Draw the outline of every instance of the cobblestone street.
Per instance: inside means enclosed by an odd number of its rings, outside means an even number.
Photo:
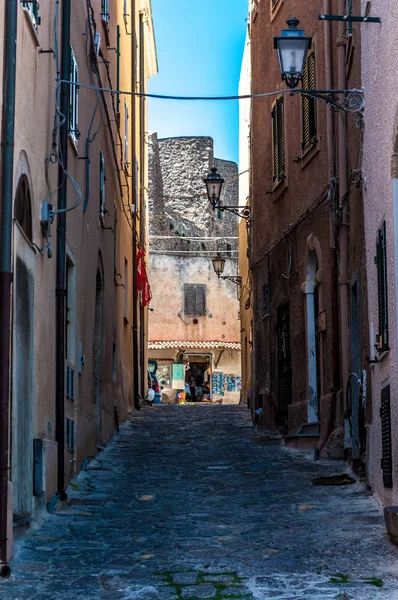
[[[68,490],[69,498],[83,499],[85,503],[58,506],[56,513],[47,517],[44,525],[17,544],[11,579],[0,582],[0,600],[90,600],[99,598],[109,600],[218,600],[239,598],[301,600],[329,599],[392,600],[398,598],[398,551],[387,541],[382,513],[373,498],[365,496],[360,484],[337,487],[312,486],[312,478],[344,472],[343,463],[313,462],[308,455],[289,450],[252,428],[249,412],[245,408],[234,406],[167,406],[136,411],[110,447],[100,455],[102,468],[82,474]]]

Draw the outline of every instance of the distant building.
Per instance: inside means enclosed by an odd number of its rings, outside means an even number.
[[[221,209],[213,211],[207,198],[203,180],[214,165],[225,180],[221,201],[223,206],[238,205],[238,171],[235,163],[214,158],[212,139],[207,137],[170,138],[159,140],[153,135],[150,141],[149,169],[150,251],[149,261],[152,298],[149,316],[149,358],[158,361],[158,375],[168,394],[174,397],[179,390],[184,392],[184,383],[188,385],[190,394],[200,401],[204,396],[238,402],[240,397],[240,349],[238,287],[235,283],[217,278],[210,259],[219,253],[226,259],[225,274],[237,275],[237,216]],[[173,365],[184,365],[184,381],[173,385]]]

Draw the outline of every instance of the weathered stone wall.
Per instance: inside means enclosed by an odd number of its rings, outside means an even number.
[[[237,249],[237,239],[205,240],[190,240],[185,238],[194,237],[232,237],[236,239],[238,222],[237,216],[226,211],[222,214],[222,219],[218,219],[207,198],[204,180],[210,171],[211,167],[215,166],[225,181],[221,198],[225,206],[238,205],[238,169],[235,163],[214,158],[213,140],[209,137],[170,138],[159,140],[155,134],[150,137],[149,168],[149,196],[151,251],[181,251],[182,255],[188,250],[196,250],[199,254],[209,250],[214,252],[228,249],[227,243],[233,251]],[[169,239],[160,239],[152,236],[169,236]]]

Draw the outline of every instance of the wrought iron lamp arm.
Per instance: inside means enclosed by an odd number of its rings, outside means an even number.
[[[239,286],[243,285],[242,284],[242,277],[240,276],[232,276],[225,275],[223,276],[219,275],[218,277],[219,279],[228,280],[234,283]]]
[[[221,206],[217,206],[214,208],[219,209],[222,211],[227,211],[232,213],[238,216],[243,219],[250,220],[251,216],[251,211],[249,206],[242,207],[240,206],[227,206],[223,205]]]
[[[338,98],[339,90],[305,90],[297,88],[291,91],[291,95],[298,94],[319,100],[331,106],[336,109],[349,113],[360,113],[364,111],[365,107],[365,97],[363,91],[355,89],[347,91],[345,97],[342,99]]]

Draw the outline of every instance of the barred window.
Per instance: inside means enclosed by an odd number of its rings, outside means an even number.
[[[316,99],[308,96],[302,96],[302,151],[304,152],[314,145],[317,141],[316,138],[317,128]],[[304,90],[316,90],[315,52],[312,49],[308,54],[303,74],[302,86]]]
[[[284,100],[282,95],[276,99],[273,105],[271,114],[272,120],[273,159],[273,182],[276,184],[284,179],[285,179],[285,163],[284,140]]]

